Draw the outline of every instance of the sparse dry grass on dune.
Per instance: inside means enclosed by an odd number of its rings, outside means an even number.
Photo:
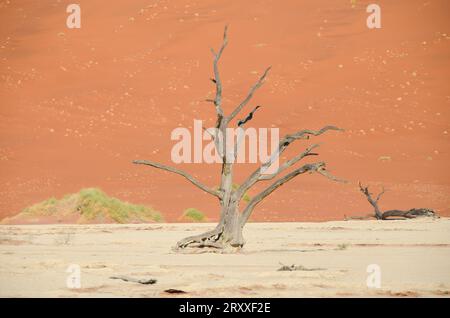
[[[111,197],[99,189],[95,188],[85,188],[76,193],[66,195],[60,199],[55,198],[51,198],[27,207],[20,213],[15,216],[2,220],[2,224],[28,224],[77,223],[81,224],[88,223],[135,223],[158,222],[162,221],[163,219],[160,213],[152,208],[147,206],[134,204]]]
[[[198,297],[253,297],[350,296],[399,297],[430,296],[447,297],[450,293],[450,218],[397,221],[347,221],[316,223],[249,223],[245,235],[248,241],[243,251],[237,254],[179,254],[170,250],[176,241],[188,234],[201,233],[214,224],[58,225],[0,226],[0,297],[26,297],[31,296],[54,297],[171,297],[175,295],[163,292],[169,288],[186,291],[179,296]],[[378,264],[381,270],[381,289],[370,289],[366,286],[367,268],[371,264]],[[81,289],[66,288],[67,269],[70,264],[78,264],[81,269]],[[139,279],[158,279],[156,284],[146,285],[109,278],[113,276],[124,276]],[[287,266],[296,265],[297,271],[279,271],[280,263]]]

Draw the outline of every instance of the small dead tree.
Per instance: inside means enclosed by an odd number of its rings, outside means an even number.
[[[372,197],[372,193],[370,193],[368,186],[363,186],[359,181],[359,186],[360,190],[366,197],[368,201],[373,207],[375,211],[374,217],[378,220],[385,220],[391,218],[404,218],[408,219],[422,216],[427,217],[436,217],[436,214],[433,210],[424,208],[415,208],[408,210],[388,210],[382,213],[378,206],[378,203],[381,197],[385,192],[384,186],[381,192],[377,195],[375,199]],[[361,219],[363,218],[357,217],[351,217],[357,219]]]
[[[279,141],[277,150],[270,158],[251,173],[245,181],[238,188],[233,188],[233,165],[236,157],[238,142],[235,146],[233,156],[229,156],[227,152],[227,137],[226,129],[250,101],[255,93],[263,84],[271,67],[267,68],[258,80],[251,88],[245,98],[229,115],[225,115],[222,105],[222,83],[219,72],[219,61],[227,44],[227,27],[225,27],[222,45],[218,51],[211,50],[213,55],[213,68],[214,76],[211,80],[215,85],[216,90],[214,99],[206,100],[214,105],[217,118],[214,131],[212,135],[217,152],[221,158],[221,181],[218,189],[210,188],[186,172],[166,165],[146,160],[136,160],[132,163],[150,166],[180,175],[205,192],[210,194],[218,199],[220,204],[220,220],[214,229],[203,234],[187,237],[177,243],[176,249],[197,248],[209,248],[216,250],[241,248],[244,244],[243,233],[243,228],[256,206],[274,191],[297,176],[302,174],[315,172],[329,179],[336,181],[342,181],[328,173],[325,166],[325,162],[308,163],[280,177],[281,173],[306,157],[319,155],[313,152],[319,145],[314,144],[296,156],[280,165],[274,173],[265,173],[282,153],[296,140],[307,139],[311,136],[318,136],[330,130],[339,131],[342,130],[334,126],[326,126],[319,130],[303,130],[287,135]],[[276,180],[251,199],[241,212],[240,205],[246,192],[258,182],[274,180]],[[252,119],[255,112],[261,107],[257,106],[246,116],[237,122],[237,127],[244,130],[244,125]]]

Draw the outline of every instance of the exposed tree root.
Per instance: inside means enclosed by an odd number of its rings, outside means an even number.
[[[217,227],[216,229],[203,233],[203,234],[191,236],[183,239],[177,242],[175,249],[184,249],[188,247],[203,248],[207,247],[219,249],[223,249],[224,245],[219,242],[220,238],[224,229]]]
[[[204,253],[208,252],[219,253],[233,253],[239,251],[243,247],[243,243],[241,244],[236,244],[230,239],[226,239],[224,235],[224,226],[220,225],[218,227],[211,231],[206,232],[201,234],[188,237],[183,239],[178,242],[174,248],[174,251],[178,252],[187,253]]]

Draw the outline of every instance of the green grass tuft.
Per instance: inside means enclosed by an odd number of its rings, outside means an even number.
[[[193,208],[189,208],[185,210],[182,216],[185,219],[195,222],[201,222],[206,220],[206,218],[204,214],[200,211],[197,209]]]

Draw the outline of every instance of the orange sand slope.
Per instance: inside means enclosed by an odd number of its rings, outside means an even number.
[[[329,220],[370,211],[370,207],[355,185],[358,180],[388,188],[380,206],[386,209],[420,207],[432,208],[442,215],[450,215],[450,142],[449,75],[450,3],[446,0],[377,1],[382,9],[382,29],[370,30],[366,25],[368,1],[358,1],[353,8],[349,0],[218,1],[117,1],[81,0],[82,26],[79,30],[66,28],[66,4],[53,1],[17,1],[0,3],[0,71],[0,212],[2,217],[12,215],[29,205],[47,198],[75,192],[84,187],[100,187],[108,194],[136,203],[149,204],[163,213],[166,220],[175,221],[185,208],[194,207],[204,211],[211,221],[218,216],[217,201],[177,176],[131,164],[133,159],[150,159],[170,164],[170,132],[178,126],[191,127],[194,119],[204,119],[209,126],[214,123],[214,108],[205,100],[214,94],[210,48],[219,46],[224,25],[229,24],[229,44],[220,63],[224,87],[224,108],[228,113],[239,103],[266,66],[273,65],[269,78],[250,106],[263,105],[250,124],[256,127],[279,127],[283,134],[306,128],[318,128],[329,123],[346,129],[345,133],[331,133],[315,140],[323,142],[319,152],[333,173],[351,182],[343,186],[315,175],[301,176],[274,193],[254,213],[253,220]],[[187,164],[182,167],[212,187],[217,186],[220,166],[204,164]],[[241,181],[256,165],[240,164],[236,172],[237,183]],[[311,142],[299,141],[285,154],[291,156]]]

